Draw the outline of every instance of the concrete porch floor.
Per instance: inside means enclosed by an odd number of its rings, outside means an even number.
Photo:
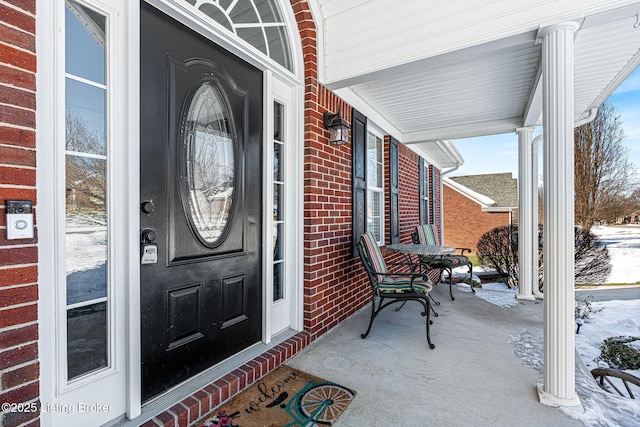
[[[370,315],[370,306],[315,342],[289,361],[289,365],[353,389],[357,395],[345,412],[333,426],[338,427],[412,426],[583,426],[581,422],[570,417],[559,410],[539,403],[536,384],[542,382],[541,373],[526,365],[522,357],[515,354],[511,341],[516,337],[528,336],[543,339],[543,302],[522,301],[516,306],[505,309],[476,297],[467,289],[453,287],[455,301],[450,301],[447,284],[438,284],[432,294],[442,305],[434,306],[440,317],[432,317],[431,339],[437,348],[430,350],[426,343],[424,318],[420,316],[421,304],[409,302],[397,313],[393,307],[386,308],[376,319],[368,337],[362,340],[359,335],[366,330]]]

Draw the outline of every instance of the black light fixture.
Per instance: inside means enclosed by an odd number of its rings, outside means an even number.
[[[349,142],[349,132],[350,128],[348,123],[342,116],[340,107],[338,107],[338,112],[334,114],[327,112],[323,112],[323,121],[324,125],[330,132],[329,141],[332,144],[344,144]]]

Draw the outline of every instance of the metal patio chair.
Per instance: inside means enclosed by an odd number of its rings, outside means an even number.
[[[372,309],[370,321],[366,332],[360,335],[364,339],[369,334],[374,320],[383,309],[394,303],[404,303],[408,301],[417,301],[423,305],[425,310],[420,314],[426,318],[426,333],[428,345],[432,350],[436,346],[431,342],[430,333],[430,305],[429,294],[433,285],[426,274],[413,272],[412,270],[397,272],[389,271],[374,236],[370,231],[360,237],[358,244],[358,253],[369,278],[372,292]],[[378,301],[376,308],[376,297]]]
[[[471,252],[471,248],[454,248],[460,251],[460,254],[425,256],[421,257],[420,261],[426,265],[430,271],[436,270],[445,271],[448,273],[448,281],[451,300],[456,300],[452,294],[453,278],[452,269],[461,266],[467,266],[469,270],[470,285],[473,293],[476,293],[472,282],[473,268],[472,263],[464,253]],[[417,226],[411,236],[414,244],[422,244],[437,245],[441,244],[438,239],[437,228],[432,224],[423,224]]]

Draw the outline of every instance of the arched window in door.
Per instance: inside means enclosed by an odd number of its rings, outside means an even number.
[[[185,0],[200,12],[220,24],[287,69],[293,72],[290,44],[286,29],[286,25],[283,15],[280,10],[277,0]]]

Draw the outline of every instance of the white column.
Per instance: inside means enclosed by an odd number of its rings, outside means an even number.
[[[535,240],[537,247],[537,235],[535,239],[532,233],[533,214],[533,198],[536,193],[537,181],[533,180],[534,175],[532,172],[533,161],[532,156],[532,139],[533,127],[525,127],[516,129],[519,144],[518,155],[519,159],[518,180],[518,196],[519,200],[518,209],[518,223],[519,277],[519,291],[516,297],[517,299],[534,300],[533,292],[532,259],[533,245]]]
[[[532,200],[532,215],[531,232],[535,239],[532,241],[531,262],[530,266],[533,280],[533,293],[536,298],[543,299],[543,294],[538,290],[539,270],[538,260],[539,244],[538,236],[539,230],[538,226],[539,224],[538,206],[539,208],[538,197],[538,174],[539,168],[538,155],[539,151],[538,148],[542,135],[542,134],[533,139],[532,146],[532,179],[535,184],[535,189]]]
[[[539,35],[542,43],[543,115],[544,204],[544,384],[538,387],[541,403],[553,406],[575,406],[580,404],[575,391],[574,248],[574,154],[573,131],[574,114],[573,101],[573,36],[578,27],[577,23],[566,23],[543,29]]]

